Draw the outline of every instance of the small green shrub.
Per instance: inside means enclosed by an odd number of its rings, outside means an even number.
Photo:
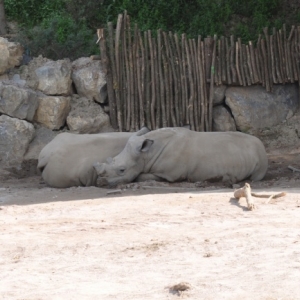
[[[95,43],[96,40],[95,33],[82,22],[77,24],[73,19],[66,15],[55,14],[43,21],[41,25],[28,30],[21,31],[18,39],[26,48],[30,50],[32,56],[38,56],[39,54],[52,59],[58,59],[67,57],[73,60],[82,56],[88,56],[98,51],[98,47]]]
[[[49,17],[53,12],[59,12],[65,10],[65,4],[64,0],[21,0],[23,1],[15,0],[4,0],[5,11],[8,19],[16,21],[22,26],[28,27],[32,27],[38,24]]]

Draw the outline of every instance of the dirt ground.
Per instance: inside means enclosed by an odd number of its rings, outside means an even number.
[[[120,186],[117,194],[109,194],[114,191],[95,187],[59,189],[48,188],[38,176],[17,179],[3,175],[0,184],[0,222],[1,226],[0,243],[0,299],[181,299],[300,299],[300,174],[287,169],[289,165],[300,168],[300,154],[269,155],[270,168],[264,181],[251,184],[253,192],[268,194],[285,191],[288,195],[266,203],[266,199],[256,198],[257,210],[248,211],[244,197],[239,202],[233,198],[233,188],[222,184],[201,183],[193,184],[189,183],[171,184],[150,182]]]

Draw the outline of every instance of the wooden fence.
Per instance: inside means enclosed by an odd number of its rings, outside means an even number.
[[[101,58],[106,75],[111,122],[112,126],[120,131],[135,131],[144,126],[154,129],[190,124],[192,129],[198,131],[212,131],[213,94],[215,86],[220,84],[242,86],[247,86],[259,84],[265,87],[267,91],[272,91],[273,84],[282,84],[299,81],[300,73],[300,27],[293,26],[288,34],[285,26],[280,30],[273,29],[271,35],[266,27],[255,44],[251,40],[247,45],[242,43],[239,37],[236,41],[233,36],[216,38],[217,36],[203,38],[199,35],[197,39],[188,39],[185,34],[180,35],[158,30],[154,33],[150,31],[141,32],[136,24],[131,25],[129,16],[125,13],[119,15],[116,30],[110,22],[106,29],[97,29],[100,46]]]

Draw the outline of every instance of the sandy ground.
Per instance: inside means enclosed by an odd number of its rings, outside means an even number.
[[[300,173],[292,173],[286,166],[300,167],[299,155],[270,156],[270,168],[265,180],[251,185],[254,192],[268,194],[285,191],[288,195],[265,203],[267,199],[255,198],[258,209],[249,212],[244,197],[239,202],[233,198],[233,189],[227,186],[207,183],[195,184],[185,183],[177,184],[157,183],[153,182],[121,186],[121,194],[106,194],[113,191],[94,187],[84,188],[55,189],[46,187],[39,176],[18,179],[5,177],[0,183],[0,222],[1,226],[0,243],[0,299],[181,299],[300,299]],[[181,292],[171,288],[178,283],[185,283],[186,290]]]

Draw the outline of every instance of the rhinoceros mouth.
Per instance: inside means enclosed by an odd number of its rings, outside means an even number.
[[[97,187],[103,187],[112,188],[116,187],[119,183],[119,181],[117,180],[115,180],[111,178],[106,177],[102,177],[98,176],[96,184]]]

